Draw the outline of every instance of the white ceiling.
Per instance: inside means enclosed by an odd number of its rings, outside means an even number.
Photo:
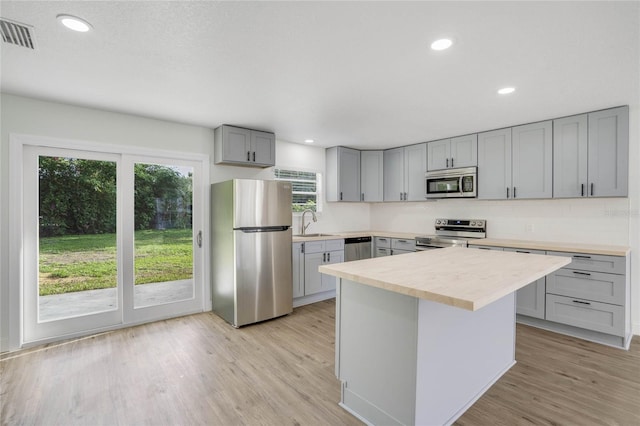
[[[319,146],[345,145],[360,148],[387,148],[627,104],[640,105],[640,2],[281,2],[15,1],[0,2],[0,16],[34,26],[36,49],[32,51],[1,42],[1,88],[3,92],[211,127],[226,123],[274,131],[278,139],[297,143],[312,137]],[[95,29],[84,35],[66,30],[55,19],[62,12],[85,18]],[[429,50],[430,42],[443,35],[455,36],[457,42],[451,50],[438,53]],[[511,96],[498,96],[495,90],[509,84],[518,88]]]

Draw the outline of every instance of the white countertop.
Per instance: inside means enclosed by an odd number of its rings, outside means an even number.
[[[507,247],[523,249],[567,252],[619,256],[626,256],[630,251],[630,247],[625,246],[561,242],[551,242],[528,240],[498,239],[491,238],[483,238],[485,239],[470,240],[468,244],[477,245],[499,247]],[[316,237],[305,237],[293,236],[292,242],[298,242],[323,240],[367,236],[375,236],[393,238],[413,239],[417,236],[425,235],[425,233],[410,233],[383,231],[355,231],[353,232],[344,232],[328,233],[322,236]]]
[[[389,256],[321,266],[318,270],[322,273],[418,298],[429,300],[473,311],[477,310],[570,263],[571,259],[567,257],[526,254],[511,252],[480,250],[470,250],[463,248],[453,247],[443,249],[404,254],[397,256]]]

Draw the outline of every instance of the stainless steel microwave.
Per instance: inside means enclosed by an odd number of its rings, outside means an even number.
[[[469,167],[467,168],[449,169],[436,171],[426,172],[425,176],[426,182],[426,192],[425,196],[427,199],[446,198],[463,198],[470,197],[472,198],[477,196],[477,167]]]

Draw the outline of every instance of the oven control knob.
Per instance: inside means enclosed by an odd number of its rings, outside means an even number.
[[[470,226],[476,226],[476,222],[473,222],[473,220],[470,224]]]

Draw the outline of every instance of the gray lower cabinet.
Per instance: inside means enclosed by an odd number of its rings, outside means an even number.
[[[300,242],[294,242],[292,245],[292,275],[293,295],[293,299],[304,296],[304,276],[305,270],[303,248],[304,243]]]
[[[336,286],[336,278],[331,276],[319,273],[317,268],[321,265],[326,264],[340,263],[344,261],[344,240],[332,240],[305,242],[304,251],[304,292],[305,296],[335,290]]]
[[[402,254],[411,253],[415,252],[415,239],[405,239],[391,238],[391,255],[397,255]]]
[[[361,193],[360,184],[361,174],[360,170],[361,164],[361,151],[344,147],[333,147],[326,149],[326,199],[331,202],[340,201],[356,202],[361,201]]]
[[[546,278],[543,277],[520,289],[516,294],[516,313],[520,315],[524,315],[536,318],[544,319],[545,317]],[[504,248],[504,251],[535,254],[540,254],[544,255],[547,252],[540,250],[526,250],[510,248]]]
[[[391,255],[391,238],[385,237],[374,237],[374,257],[380,257],[387,256]]]
[[[546,301],[546,320],[592,331],[622,337],[623,347],[630,338],[630,308],[629,261],[628,257],[585,254],[581,253],[554,252],[550,251],[546,254],[571,257],[572,263],[547,276]]]
[[[611,109],[557,119],[553,121],[554,167],[553,187],[554,198],[628,196],[628,155],[629,135],[628,106]]]

